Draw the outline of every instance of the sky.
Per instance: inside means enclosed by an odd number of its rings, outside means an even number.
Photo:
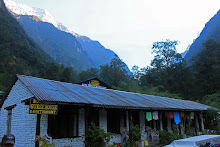
[[[220,0],[12,0],[16,2],[25,4],[32,7],[42,8],[50,12],[58,22],[62,23],[73,31],[81,35],[87,36],[93,40],[98,40],[104,47],[112,50],[127,64],[130,69],[135,65],[136,65],[142,68],[150,65],[150,63],[154,56],[151,54],[151,50],[153,42],[160,41],[168,39],[173,40],[177,40],[180,42],[176,49],[180,53],[184,52],[187,48],[198,36],[204,27],[206,22],[215,15],[220,8]]]

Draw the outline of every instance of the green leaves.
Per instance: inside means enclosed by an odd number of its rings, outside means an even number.
[[[85,139],[84,143],[89,147],[104,147],[106,146],[109,141],[110,143],[110,139],[112,139],[114,134],[109,132],[105,132],[104,129],[102,129],[97,126],[92,122],[91,121],[90,126],[88,130],[88,132],[85,136],[84,134]]]

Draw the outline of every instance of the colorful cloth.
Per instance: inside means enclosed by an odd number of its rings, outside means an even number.
[[[158,116],[158,111],[153,111],[152,114],[154,120],[158,120],[159,119]]]
[[[177,125],[178,124],[181,122],[179,112],[175,112],[173,113],[174,115],[174,121]]]
[[[181,112],[180,115],[182,117],[184,117],[184,112]]]
[[[146,112],[146,117],[147,121],[151,121],[152,119],[152,113],[150,112]]]
[[[169,117],[171,119],[175,118],[174,117],[174,116],[173,112],[169,112],[168,118]]]

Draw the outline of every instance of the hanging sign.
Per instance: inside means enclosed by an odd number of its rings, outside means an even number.
[[[47,114],[56,115],[58,111],[58,106],[56,102],[40,102],[35,99],[36,98],[31,98],[30,101],[29,110],[29,114]]]

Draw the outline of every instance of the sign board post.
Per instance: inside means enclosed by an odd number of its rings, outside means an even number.
[[[36,98],[31,98],[30,101],[29,110],[29,114],[47,114],[56,115],[58,111],[58,106],[56,102],[40,102],[35,99]]]

